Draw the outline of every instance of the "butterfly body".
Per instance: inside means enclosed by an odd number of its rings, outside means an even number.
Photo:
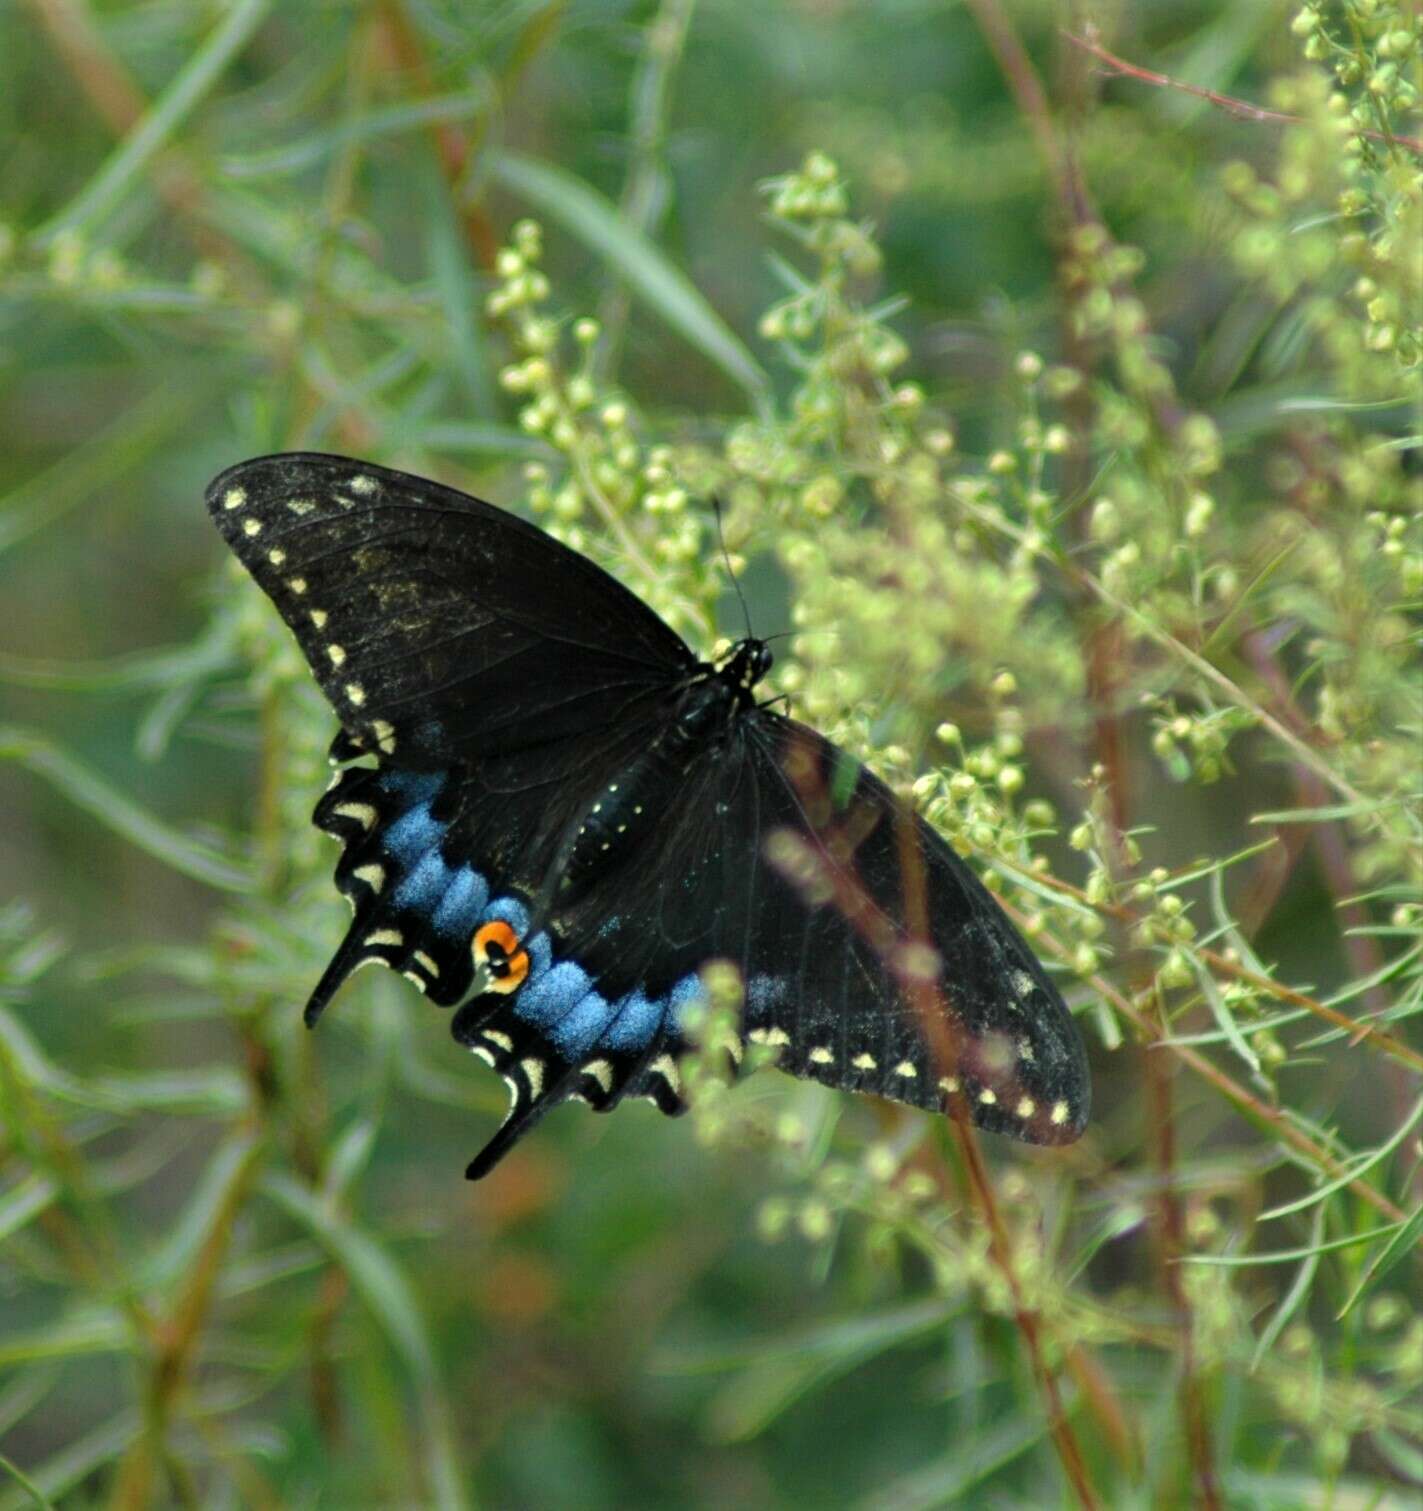
[[[373,959],[402,972],[437,1005],[454,1008],[454,1037],[504,1076],[514,1097],[508,1119],[468,1172],[482,1176],[549,1106],[575,1095],[606,1111],[628,1095],[650,1096],[667,1113],[682,1110],[678,1061],[687,1044],[683,1015],[702,997],[701,970],[714,959],[735,965],[744,989],[742,1040],[777,1047],[785,1070],[939,1111],[959,1097],[980,1125],[1036,1142],[1063,1143],[1082,1131],[1089,1095],[1085,1058],[1071,1016],[1035,958],[967,865],[871,773],[808,727],[758,704],[755,690],[772,663],[766,643],[749,637],[718,663],[705,662],[610,575],[513,516],[434,483],[342,458],[294,453],[242,463],[213,482],[207,501],[221,532],[285,617],[343,724],[331,751],[339,771],[313,818],[343,844],[335,880],[354,908],[351,928],[307,1004],[311,1023],[354,968]]]

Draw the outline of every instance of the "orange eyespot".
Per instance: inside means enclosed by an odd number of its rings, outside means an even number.
[[[472,943],[472,950],[476,967],[486,967],[492,977],[487,990],[503,994],[513,993],[527,977],[530,964],[528,954],[520,946],[518,937],[512,928],[502,920],[494,920],[478,928]]]

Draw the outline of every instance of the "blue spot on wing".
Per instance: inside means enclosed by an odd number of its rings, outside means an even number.
[[[429,915],[434,912],[449,889],[454,875],[442,858],[437,847],[430,849],[400,884],[394,895],[395,904]]]
[[[488,905],[484,911],[481,922],[487,922],[497,920],[507,923],[521,940],[529,927],[529,915],[526,907],[518,899],[507,896],[497,898]]]
[[[381,789],[411,806],[428,805],[438,794],[444,785],[446,773],[429,773],[388,768],[380,773],[378,783]]]
[[[424,803],[409,811],[389,827],[382,836],[385,847],[390,854],[408,868],[413,868],[417,862],[439,843],[448,827],[433,820],[428,803]]]
[[[701,981],[698,974],[694,973],[682,978],[674,984],[667,996],[667,1019],[673,1027],[680,1029],[682,1016],[685,1011],[692,1003],[701,1001],[704,997]]]
[[[528,976],[529,981],[538,981],[552,966],[552,943],[546,932],[541,931],[522,943],[530,958],[530,966]]]
[[[454,873],[447,890],[434,914],[432,926],[440,934],[456,938],[472,935],[477,922],[488,902],[489,888],[483,877],[466,864]]]
[[[643,1049],[651,1042],[661,1026],[665,1010],[664,1001],[651,999],[639,988],[623,996],[616,1004],[615,1014],[602,1038],[602,1042],[612,1049],[622,1052],[629,1052]]]
[[[564,1055],[571,1060],[579,1059],[595,1046],[614,1015],[614,1009],[600,993],[590,992],[579,1000],[569,1013],[553,1026],[551,1036]]]
[[[563,961],[546,972],[536,981],[526,983],[515,999],[514,1010],[517,1015],[536,1024],[548,1032],[584,998],[589,994],[591,983],[587,972],[572,961]]]

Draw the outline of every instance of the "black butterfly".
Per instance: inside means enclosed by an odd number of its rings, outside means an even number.
[[[654,613],[599,567],[511,514],[436,483],[341,457],[297,453],[245,461],[214,480],[206,500],[221,533],[287,621],[343,725],[331,751],[339,770],[313,818],[345,846],[335,877],[356,918],[305,1008],[309,1025],[356,966],[374,959],[400,970],[437,1004],[454,1007],[453,1035],[505,1077],[514,1098],[507,1119],[467,1172],[482,1177],[551,1104],[578,1095],[603,1112],[633,1093],[679,1113],[683,1012],[702,995],[699,970],[713,959],[733,962],[744,986],[743,1040],[781,1048],[780,1065],[798,1075],[939,1111],[961,1097],[980,1126],[1038,1143],[1067,1143],[1083,1130],[1091,1091],[1081,1039],[1062,999],[997,904],[951,848],[847,753],[753,697],[773,658],[765,642],[747,637],[720,663],[702,662]]]

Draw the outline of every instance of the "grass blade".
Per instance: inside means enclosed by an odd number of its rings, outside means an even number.
[[[210,845],[183,834],[153,816],[96,773],[37,734],[13,727],[0,726],[0,760],[9,759],[45,780],[78,807],[158,861],[189,877],[221,890],[248,891],[253,885],[250,870]]]
[[[114,206],[221,77],[224,71],[249,41],[271,7],[271,0],[238,0],[224,19],[193,54],[137,126],[115,149],[103,166],[71,203],[36,233],[35,242],[42,248],[51,244],[60,234],[84,227]]]
[[[617,273],[644,302],[747,393],[760,413],[768,408],[770,392],[769,378],[749,350],[713,310],[701,293],[656,245],[629,228],[619,217],[615,204],[563,169],[521,154],[505,151],[490,155],[490,171],[505,187],[607,259]]]

